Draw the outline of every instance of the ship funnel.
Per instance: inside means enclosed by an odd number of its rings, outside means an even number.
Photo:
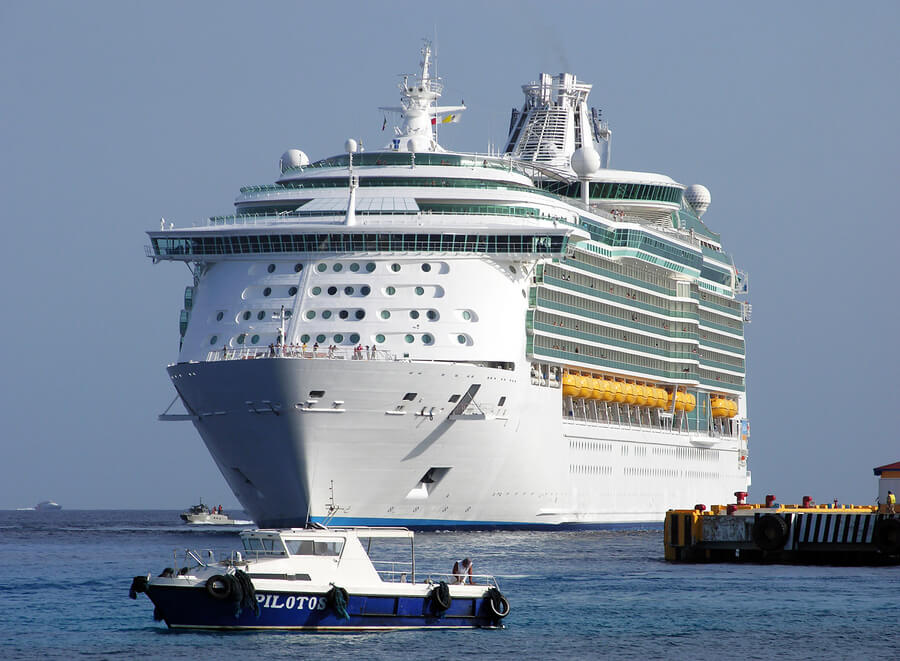
[[[608,168],[610,152],[609,148],[611,132],[606,124],[601,121],[599,111],[588,108],[587,101],[592,85],[578,82],[573,74],[561,73],[554,76],[542,72],[539,80],[522,86],[526,101],[520,110],[513,109],[505,153],[516,159],[540,163],[572,173],[571,160],[577,149],[596,150],[599,156],[599,167]]]

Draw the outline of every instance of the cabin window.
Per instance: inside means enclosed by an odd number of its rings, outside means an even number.
[[[312,399],[319,399],[323,398],[325,394],[325,390],[313,390],[309,391],[309,398]]]
[[[344,540],[325,541],[303,540],[286,540],[285,543],[291,555],[339,556],[342,550],[344,544]]]
[[[404,395],[403,400],[406,401],[413,401],[417,398],[417,393],[413,392],[409,392]]]

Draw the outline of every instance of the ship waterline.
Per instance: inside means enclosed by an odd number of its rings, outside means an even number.
[[[192,420],[224,477],[248,513],[263,527],[296,526],[312,521],[445,527],[593,525],[661,521],[667,509],[725,500],[749,486],[745,329],[750,307],[736,298],[747,282],[702,218],[711,198],[703,186],[686,187],[663,175],[609,169],[610,130],[586,101],[591,87],[564,73],[523,86],[527,102],[513,113],[505,154],[454,154],[437,143],[433,125],[456,123],[465,106],[436,106],[442,86],[430,75],[430,48],[425,46],[421,71],[401,82],[400,122],[388,147],[368,153],[348,139],[345,154],[312,162],[299,149],[286,151],[276,184],[242,188],[234,215],[213,217],[203,226],[152,230],[147,254],[155,261],[184,261],[194,277],[185,292],[179,359],[167,369],[187,412],[161,418]]]

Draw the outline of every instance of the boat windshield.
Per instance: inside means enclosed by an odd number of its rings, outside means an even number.
[[[343,539],[325,541],[319,540],[311,540],[294,539],[285,541],[288,551],[292,555],[339,556],[342,550],[344,543]]]

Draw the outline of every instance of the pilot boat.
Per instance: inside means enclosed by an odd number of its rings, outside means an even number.
[[[414,533],[404,528],[319,528],[247,530],[240,533],[243,549],[215,562],[210,552],[185,551],[185,566],[166,568],[158,577],[136,576],[131,584],[130,597],[145,592],[155,606],[154,617],[173,629],[340,631],[363,631],[423,628],[499,628],[511,609],[494,576],[480,575],[416,573]],[[409,562],[374,562],[369,554],[374,540],[405,540],[409,542]]]

